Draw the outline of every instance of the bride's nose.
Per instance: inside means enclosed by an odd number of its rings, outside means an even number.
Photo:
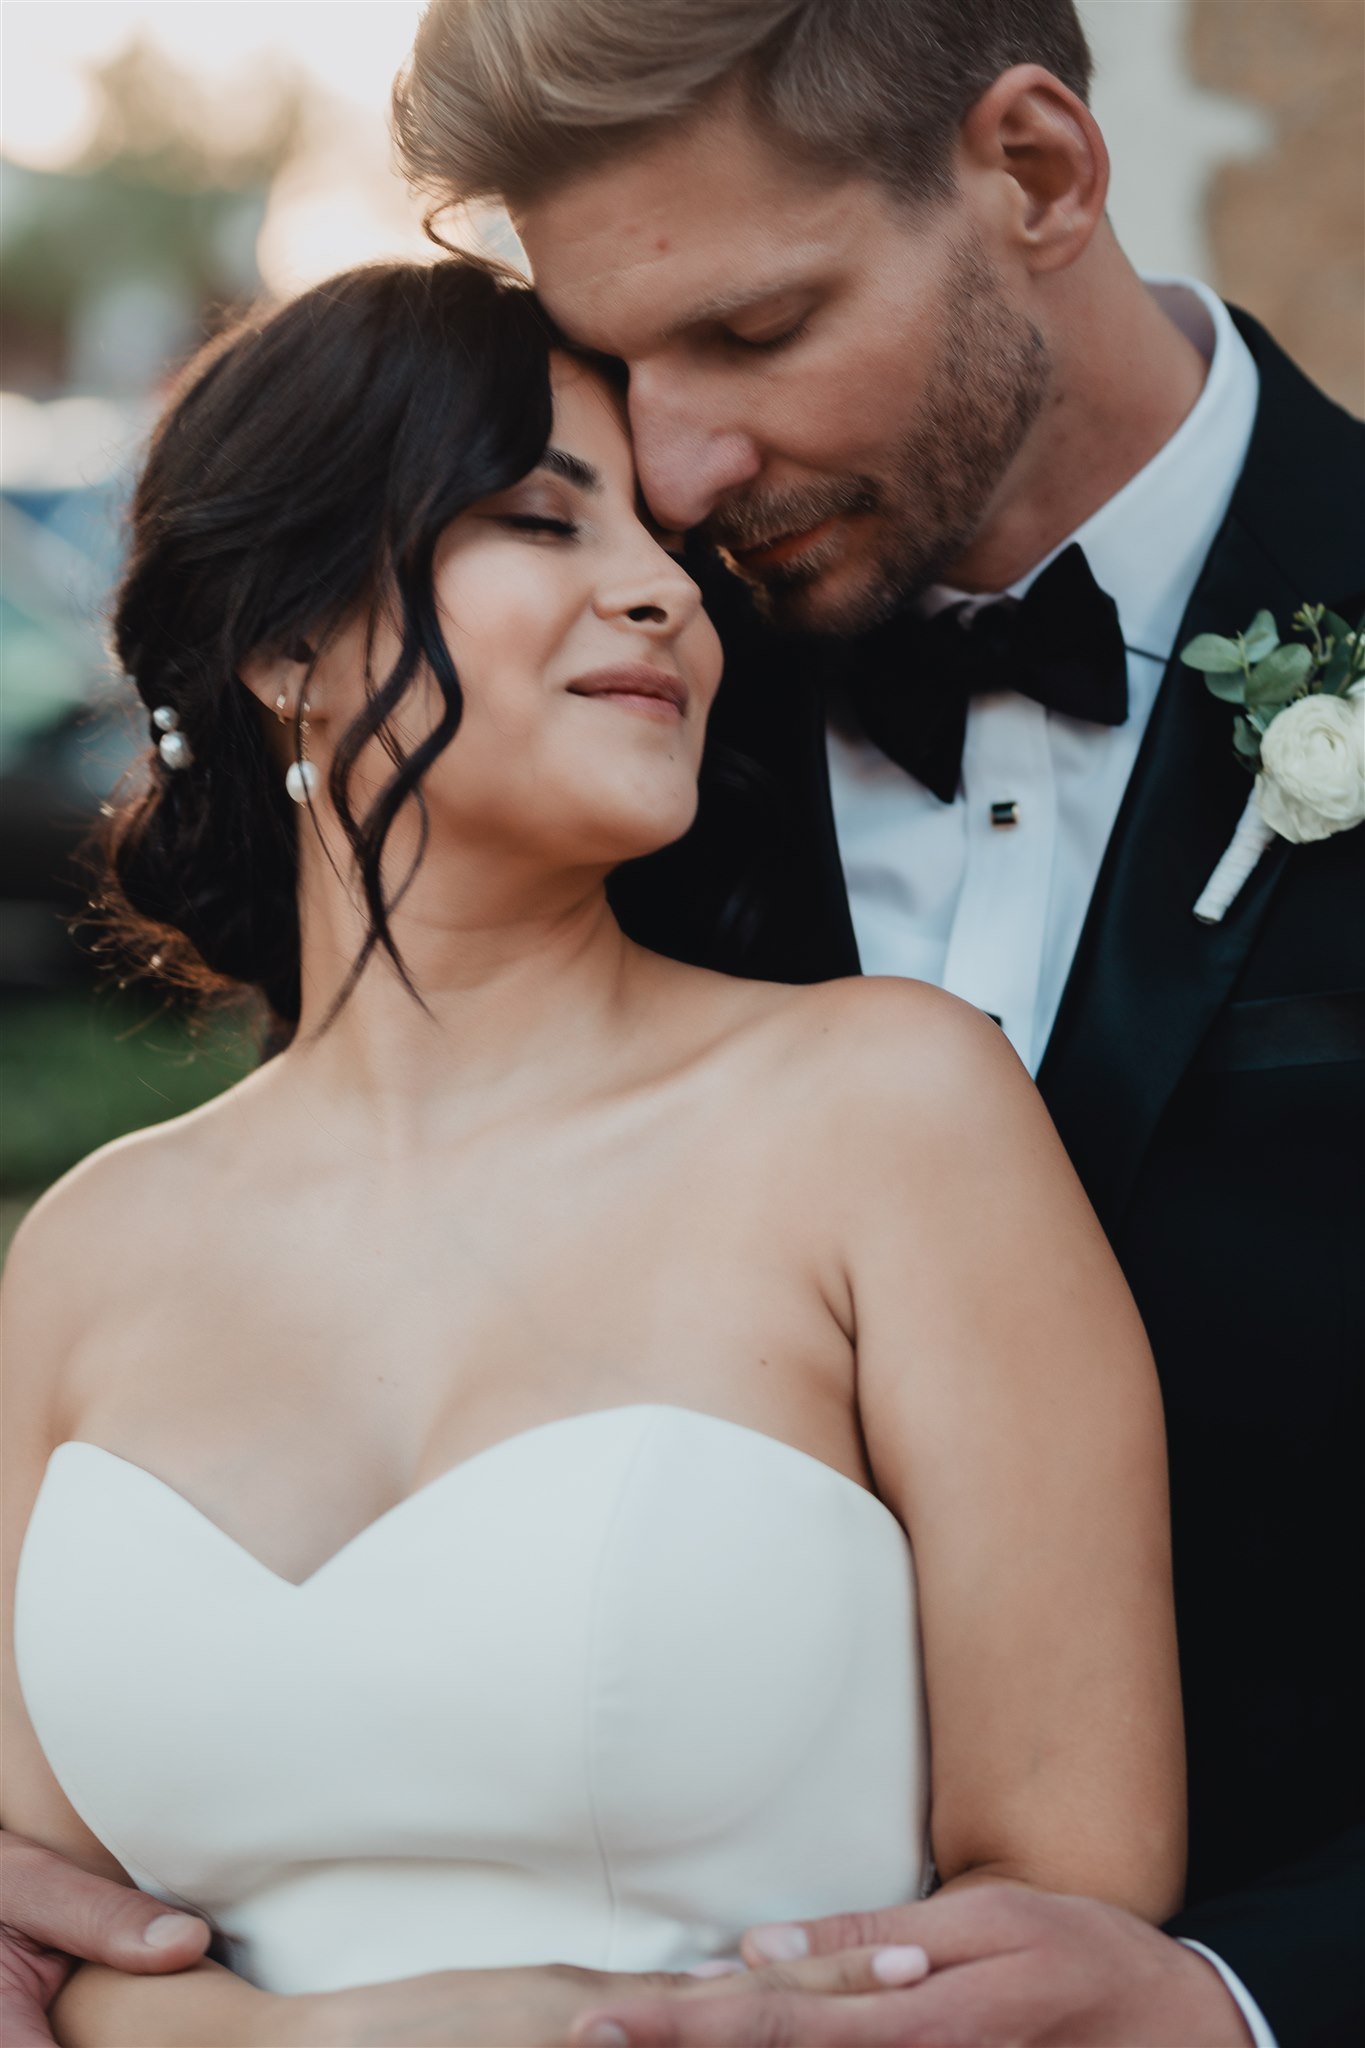
[[[594,601],[594,610],[604,619],[628,622],[660,638],[674,638],[691,622],[701,607],[701,592],[682,566],[652,540],[640,558],[618,576],[604,577]]]

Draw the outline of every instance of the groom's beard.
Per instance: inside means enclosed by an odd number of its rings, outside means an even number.
[[[1046,401],[1051,375],[1050,356],[1042,334],[1010,306],[977,242],[965,243],[953,271],[942,317],[942,346],[924,386],[915,420],[898,447],[886,476],[839,476],[798,490],[761,493],[723,505],[703,527],[704,538],[730,552],[753,547],[774,534],[805,532],[836,515],[874,515],[876,543],[861,571],[838,575],[838,587],[822,593],[826,572],[843,566],[843,536],[838,528],[794,561],[742,572],[756,585],[762,608],[779,626],[844,635],[858,634],[877,624],[946,574],[977,536],[996,490]]]

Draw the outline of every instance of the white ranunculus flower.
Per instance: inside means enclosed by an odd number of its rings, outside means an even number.
[[[1266,822],[1275,832],[1294,843],[1318,840],[1365,822],[1365,703],[1353,694],[1348,698],[1316,692],[1289,705],[1272,720],[1261,742],[1261,769],[1255,784],[1256,804]]]

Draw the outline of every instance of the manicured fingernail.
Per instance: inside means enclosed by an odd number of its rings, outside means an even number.
[[[155,1918],[144,1928],[142,1938],[145,1945],[158,1949],[167,1948],[183,1940],[190,1931],[198,1931],[203,1924],[194,1916],[180,1913],[168,1913]]]
[[[929,1973],[930,1965],[927,1953],[919,1946],[897,1946],[883,1949],[873,1957],[871,1965],[872,1973],[880,1982],[889,1986],[904,1986],[918,1981]]]
[[[592,2023],[585,2032],[574,2035],[575,2048],[629,2048],[629,2040],[625,2031],[612,2021],[600,2021]]]
[[[790,1962],[806,1957],[809,1952],[809,1940],[804,1931],[796,1925],[774,1925],[756,1928],[748,1937],[754,1949],[766,1959],[773,1962]]]
[[[686,1974],[694,1978],[711,1979],[738,1973],[746,1973],[747,1965],[739,1958],[726,1958],[707,1961],[688,1970]]]

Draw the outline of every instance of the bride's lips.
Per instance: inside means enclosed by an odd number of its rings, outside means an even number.
[[[599,669],[576,679],[566,687],[569,694],[606,701],[661,722],[676,724],[685,717],[688,699],[687,686],[679,675],[644,664],[626,664]]]
[[[735,561],[745,569],[761,571],[766,567],[784,565],[797,557],[824,538],[833,529],[838,515],[830,515],[812,527],[799,532],[782,534],[753,547],[743,549],[731,546],[729,550]]]

